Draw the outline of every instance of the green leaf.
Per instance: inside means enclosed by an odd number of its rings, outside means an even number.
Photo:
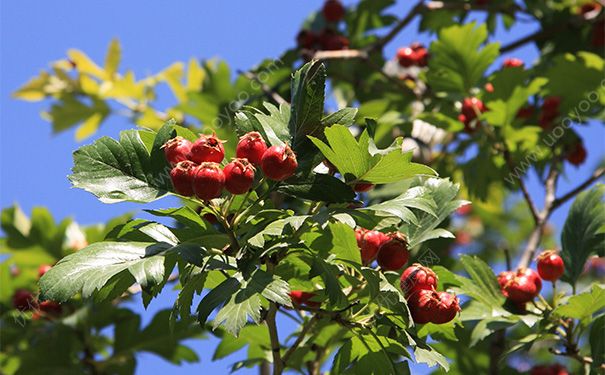
[[[349,262],[356,264],[361,264],[360,251],[355,238],[355,231],[349,226],[342,223],[329,223],[326,231],[322,231],[320,236],[314,238],[312,242],[307,244],[314,251],[320,252],[325,257],[333,255],[335,259],[346,264]]]
[[[337,277],[340,272],[336,265],[330,264],[318,257],[313,259],[309,277],[312,278],[316,276],[320,276],[325,285],[325,290],[328,296],[330,303],[333,307],[339,307],[346,306],[347,302],[347,298],[342,290],[342,287]]]
[[[329,127],[337,124],[345,126],[349,126],[353,124],[358,111],[358,108],[350,108],[346,107],[330,114],[326,116],[321,120],[323,127]]]
[[[600,364],[605,363],[605,315],[603,315],[598,318],[594,320],[591,327],[590,332],[589,340],[591,348],[591,356],[594,361],[592,365],[595,369],[599,367]]]
[[[118,39],[113,39],[109,47],[107,54],[105,58],[105,63],[104,68],[109,80],[113,79],[113,76],[117,71],[121,58],[121,48],[120,43]]]
[[[433,42],[430,47],[431,58],[429,62],[429,69],[427,75],[429,85],[437,91],[468,93],[470,89],[478,85],[486,70],[499,55],[499,44],[495,43],[488,44],[483,49],[479,47],[487,40],[487,29],[485,25],[477,26],[475,22],[464,25],[456,25],[441,29],[439,33],[439,39]]]
[[[122,280],[131,280],[130,284],[136,281],[144,288],[160,284],[167,278],[173,266],[166,267],[167,257],[170,253],[177,253],[180,248],[164,243],[110,242],[99,242],[91,245],[62,259],[41,278],[39,284],[44,298],[61,302],[67,300],[80,291],[85,299],[104,286],[111,278],[116,277]]]
[[[562,279],[574,285],[579,277],[582,273],[586,262],[589,256],[594,253],[605,247],[605,234],[600,230],[605,223],[605,210],[603,210],[603,202],[605,195],[605,185],[600,184],[589,190],[579,194],[570,209],[561,234],[561,238],[562,250],[561,255],[564,261],[565,267],[565,273]]]
[[[482,260],[475,256],[464,255],[459,259],[472,280],[471,282],[465,281],[469,279],[462,280],[462,289],[465,293],[474,298],[495,309],[499,309],[503,304],[505,299],[500,290],[496,276],[490,266]]]
[[[119,141],[104,137],[96,141],[92,145],[84,146],[74,152],[74,161],[73,174],[68,177],[75,187],[81,188],[92,193],[105,203],[112,203],[124,201],[143,202],[149,202],[164,196],[171,188],[169,173],[170,169],[163,155],[162,145],[169,139],[173,137],[174,131],[174,124],[170,121],[160,130],[156,136],[152,151],[149,153],[137,131],[131,130],[121,132]]]
[[[354,200],[355,194],[350,187],[335,177],[325,174],[319,174],[313,173],[307,176],[291,178],[280,184],[277,190],[283,193],[296,197],[309,200],[333,203],[339,203],[350,202]]]
[[[291,84],[292,100],[291,113],[289,121],[289,132],[292,138],[293,149],[297,150],[299,145],[306,140],[306,136],[316,134],[321,134],[323,127],[322,122],[322,118],[324,107],[324,102],[325,80],[326,76],[325,67],[320,61],[316,60],[305,65],[294,73]]]
[[[414,350],[414,355],[417,363],[426,363],[430,367],[438,365],[446,371],[450,370],[449,369],[449,364],[446,358],[441,354],[431,347],[427,345],[426,348],[420,346],[416,346]]]
[[[552,313],[562,317],[578,319],[582,320],[583,319],[588,318],[601,309],[605,308],[605,288],[597,284],[593,284],[591,290],[571,297],[566,304],[558,307]]]

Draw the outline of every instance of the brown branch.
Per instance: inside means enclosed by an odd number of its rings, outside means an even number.
[[[282,358],[283,363],[286,364],[288,360],[300,345],[304,339],[309,330],[313,327],[319,318],[318,314],[314,316],[304,324],[296,340],[292,346],[288,349]]]
[[[278,336],[276,321],[277,303],[271,302],[266,318],[267,327],[268,327],[271,345],[271,349],[273,358],[273,375],[281,375],[283,371],[284,365],[281,356],[281,348]]]
[[[539,212],[522,178],[520,175],[517,179],[521,190],[529,208],[533,219],[535,224],[538,225],[539,223]],[[505,160],[511,172],[515,172],[515,167],[512,158],[508,149],[504,143],[504,152],[503,152]]]
[[[274,101],[279,105],[283,104],[288,102],[280,95],[268,85],[260,80],[257,75],[251,72],[247,71],[248,72],[239,72],[247,78],[259,84],[261,89],[265,95]]]
[[[585,181],[567,193],[560,197],[555,199],[552,204],[553,209],[557,208],[565,203],[571,199],[584,190],[599,179],[605,175],[605,168],[599,168]]]
[[[363,50],[349,49],[343,50],[322,50],[316,51],[309,55],[314,59],[319,60],[342,59],[354,59],[359,58],[364,59],[368,57],[368,52]],[[303,55],[307,53],[307,50],[303,50]]]
[[[563,351],[553,348],[549,348],[549,350],[552,354],[557,355],[568,357],[574,359],[579,362],[583,364],[587,364],[591,365],[594,361],[591,357],[583,356],[578,353],[573,352]],[[605,363],[598,366],[602,369],[605,369]]]
[[[380,50],[387,44],[396,37],[398,33],[406,27],[425,7],[423,0],[419,0],[416,5],[412,7],[406,16],[402,19],[393,27],[389,33],[374,43],[368,46],[367,50],[370,51]]]

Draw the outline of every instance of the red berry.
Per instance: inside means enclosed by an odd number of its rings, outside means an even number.
[[[564,264],[563,260],[560,255],[557,254],[556,251],[550,250],[551,251],[546,251],[539,255],[537,261],[537,269],[539,274],[542,279],[549,281],[556,281],[563,275],[564,271]]]
[[[185,196],[194,196],[193,183],[193,176],[196,169],[197,165],[191,161],[182,161],[177,164],[170,172],[171,181],[173,186],[176,193]]]
[[[517,118],[528,119],[532,117],[534,113],[535,109],[535,107],[531,105],[530,105],[520,108],[516,115]]]
[[[34,309],[37,306],[34,296],[30,291],[22,289],[17,289],[12,298],[12,303],[14,308],[21,311],[26,311]]]
[[[503,63],[503,67],[507,68],[516,67],[522,67],[524,66],[524,62],[521,60],[517,58],[506,58]]]
[[[338,34],[330,29],[326,29],[322,31],[319,37],[319,42],[321,46],[322,50],[341,50],[348,49],[349,45],[349,40],[344,36]]]
[[[227,164],[224,169],[225,181],[225,186],[226,190],[233,194],[244,194],[251,188],[254,181],[255,168],[249,163],[247,159],[235,159]]]
[[[593,26],[591,43],[593,47],[601,47],[605,46],[605,21],[601,20],[596,22]]]
[[[190,160],[200,164],[204,162],[209,162],[220,163],[224,159],[225,151],[221,140],[220,140],[214,135],[207,135],[201,134],[199,138],[195,141],[191,147]]]
[[[534,366],[530,371],[530,375],[569,375],[569,373],[565,367],[559,364],[555,364],[553,365],[542,365]]]
[[[361,252],[362,263],[367,265],[372,262],[375,258],[381,245],[387,238],[385,234],[381,232],[373,230],[369,231],[359,227],[356,231],[357,242]]]
[[[272,146],[265,151],[261,160],[261,168],[266,177],[272,180],[281,181],[291,177],[295,172],[298,165],[295,153],[292,150],[287,144],[283,146]]]
[[[578,141],[566,156],[566,160],[570,163],[576,166],[583,164],[586,159],[587,155],[587,151],[581,141]]]
[[[397,57],[399,64],[403,67],[410,67],[416,64],[416,56],[415,52],[412,48],[408,47],[404,47],[397,50]]]
[[[438,283],[438,279],[436,274],[429,268],[425,267],[418,263],[414,263],[413,265],[405,269],[400,278],[400,286],[405,295],[408,296],[419,290],[436,290]]]
[[[439,301],[436,303],[434,315],[433,313],[432,317],[431,322],[437,324],[443,324],[449,322],[454,319],[457,313],[461,311],[459,304],[459,299],[455,295],[444,292],[438,292],[438,297]]]
[[[489,82],[484,85],[485,92],[493,93],[496,90],[491,82]]]
[[[344,17],[345,13],[345,9],[341,2],[337,0],[327,0],[324,4],[322,11],[325,19],[329,22],[338,22]]]
[[[473,120],[473,119],[477,118],[477,113],[481,113],[486,111],[486,108],[481,100],[474,97],[470,97],[463,100],[461,112],[466,117],[467,121]]]
[[[428,65],[429,52],[428,51],[422,44],[418,43],[412,43],[410,47],[411,47],[414,52],[415,64],[421,67],[424,67]]]
[[[510,280],[508,280],[502,289],[505,296],[515,303],[521,303],[528,302],[538,295],[541,289],[541,280],[538,274],[534,271],[530,269],[526,269],[524,270],[518,270]]]
[[[374,184],[366,183],[358,183],[353,186],[353,190],[356,192],[366,192],[372,190],[375,186]]]
[[[40,278],[47,272],[52,268],[52,266],[48,264],[42,264],[44,265],[40,265],[38,269],[38,277]]]
[[[204,162],[193,170],[193,189],[196,196],[200,199],[206,201],[220,196],[225,183],[225,176],[223,172],[220,168],[219,164],[211,162]]]
[[[544,99],[542,106],[542,111],[543,111],[551,115],[554,114],[558,115],[559,113],[559,107],[561,102],[561,98],[557,96],[552,96]]]
[[[322,304],[319,302],[309,300],[314,297],[315,293],[310,292],[306,292],[299,290],[292,290],[290,293],[290,297],[294,305],[306,305],[310,307],[318,308]]]
[[[62,310],[62,308],[60,304],[54,301],[46,300],[39,303],[38,309],[42,312],[47,315],[53,316],[57,316],[61,314]]]
[[[192,145],[190,141],[185,139],[181,137],[176,137],[169,140],[162,146],[167,160],[171,165],[175,165],[179,162],[188,160]]]
[[[236,154],[237,158],[243,158],[248,159],[249,162],[255,164],[260,164],[263,154],[267,150],[267,146],[260,133],[256,132],[249,132],[240,138],[236,148]]]
[[[408,299],[407,302],[410,313],[413,319],[416,324],[423,324],[431,322],[436,309],[436,306],[439,300],[439,295],[434,290],[419,290],[411,295]]]
[[[457,245],[461,245],[462,246],[470,244],[473,240],[471,235],[468,231],[461,230],[455,233],[455,241]]]
[[[387,238],[381,245],[378,252],[377,259],[378,263],[382,269],[391,271],[398,270],[404,266],[407,262],[409,257],[409,252],[407,248],[407,241],[405,235],[399,232],[395,232],[387,235]]]
[[[469,203],[459,207],[455,212],[456,214],[461,216],[465,216],[471,213],[472,211],[472,204]]]

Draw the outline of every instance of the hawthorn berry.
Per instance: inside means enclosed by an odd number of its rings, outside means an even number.
[[[506,58],[503,63],[503,67],[506,68],[522,67],[524,66],[524,62],[521,60],[517,58]]]
[[[249,163],[247,159],[241,159],[237,158],[227,164],[224,169],[225,183],[226,190],[233,194],[244,194],[251,188],[254,181],[255,169],[252,164]]]
[[[193,189],[196,196],[200,199],[206,201],[219,197],[225,184],[225,176],[218,163],[209,162],[205,162],[193,169]]]
[[[509,297],[508,296],[505,289],[506,284],[510,281],[515,277],[515,273],[512,271],[503,271],[497,276],[497,280],[502,292],[505,297]]]
[[[403,67],[410,67],[416,64],[416,58],[415,53],[413,49],[409,47],[403,47],[397,50],[397,57],[399,64]]]
[[[455,295],[445,292],[437,292],[438,300],[434,308],[434,314],[432,315],[431,322],[437,324],[443,324],[449,322],[454,319],[457,314],[461,311],[459,304],[459,299]]]
[[[367,192],[373,189],[375,186],[374,184],[366,183],[358,183],[353,186],[353,190],[356,192]]]
[[[170,176],[174,191],[178,194],[185,196],[194,196],[193,181],[193,176],[197,166],[194,162],[190,161],[183,161],[178,163],[170,172]]]
[[[392,271],[401,269],[407,262],[409,258],[409,252],[407,246],[407,240],[404,234],[397,232],[389,233],[379,248],[377,259],[378,263],[382,269]]]
[[[344,17],[345,13],[345,9],[342,3],[338,0],[327,0],[324,4],[322,11],[325,19],[329,22],[338,22]]]
[[[165,143],[162,147],[164,151],[167,161],[173,166],[182,161],[188,161],[191,150],[192,144],[190,141],[179,136],[171,139]]]
[[[422,289],[424,290],[419,290],[414,293],[408,298],[407,303],[411,316],[416,324],[423,324],[431,322],[436,309],[437,304],[439,300],[439,295],[433,290]]]
[[[517,118],[528,119],[532,117],[535,111],[535,107],[531,105],[529,105],[519,109],[516,115]]]
[[[250,163],[258,165],[261,161],[263,154],[267,150],[267,146],[260,133],[258,132],[249,132],[244,135],[240,138],[238,143],[236,147],[236,154],[237,158],[243,158],[247,159]]]
[[[582,142],[578,140],[566,155],[566,160],[573,165],[576,166],[583,164],[587,156],[587,152]]]
[[[322,50],[341,50],[348,49],[349,45],[349,40],[345,36],[341,35],[334,31],[330,29],[324,29],[319,36],[318,40]]]
[[[275,181],[282,181],[292,176],[295,172],[298,165],[295,153],[292,150],[288,145],[280,146],[275,145],[268,148],[264,153],[261,159],[261,168],[266,177]]]
[[[42,264],[44,265],[40,265],[38,269],[38,277],[40,278],[47,272],[52,268],[52,266],[48,264]]]
[[[313,32],[309,30],[302,30],[297,34],[296,38],[297,46],[300,48],[309,49],[313,49],[318,39],[317,35]]]
[[[428,65],[429,54],[428,50],[421,44],[416,42],[410,45],[410,46],[414,52],[416,62],[416,66],[417,65],[421,67],[424,67]]]
[[[481,100],[474,97],[470,97],[463,100],[461,109],[461,113],[458,117],[459,121],[463,122],[465,127],[465,131],[472,132],[477,129],[472,127],[472,121],[476,119],[480,113],[484,112],[487,110],[485,106]]]
[[[206,162],[220,163],[224,159],[225,151],[221,140],[217,138],[215,134],[211,135],[207,135],[201,134],[199,138],[192,144],[189,159],[199,164]]]
[[[565,367],[559,364],[554,364],[552,365],[542,365],[534,366],[530,371],[530,375],[569,375],[569,373]]]
[[[62,306],[58,303],[54,301],[48,300],[39,303],[38,309],[40,311],[46,315],[53,316],[57,316],[61,314],[62,310]]]
[[[290,297],[294,305],[306,305],[310,307],[318,308],[322,304],[319,302],[309,300],[314,297],[315,293],[310,292],[306,292],[299,290],[292,290],[290,293]]]
[[[385,234],[381,232],[373,230],[367,230],[363,228],[356,228],[356,235],[357,243],[360,249],[361,253],[361,257],[363,264],[368,264],[372,262],[375,258],[381,245],[387,238]]]
[[[34,295],[30,291],[23,289],[17,289],[13,295],[12,300],[13,307],[18,310],[23,311],[28,311],[33,309],[36,307],[36,303]]]
[[[558,255],[556,251],[551,250],[545,251],[538,256],[537,261],[537,269],[540,277],[545,280],[550,281],[556,281],[563,275],[564,271],[564,264],[563,260],[560,255]]]
[[[455,213],[460,216],[465,216],[471,213],[472,211],[472,204],[469,203],[459,207],[460,208],[456,209]]]
[[[415,263],[403,271],[400,280],[401,289],[407,297],[408,296],[419,290],[436,290],[438,283],[438,277],[429,267],[425,267],[418,263]]]
[[[512,301],[516,303],[520,303],[529,302],[538,295],[541,289],[541,280],[538,274],[534,271],[530,269],[526,269],[522,270],[518,270],[511,279],[506,282],[502,289],[505,296]]]

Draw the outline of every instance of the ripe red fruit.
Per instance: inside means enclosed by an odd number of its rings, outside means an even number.
[[[398,270],[406,264],[409,258],[409,252],[407,248],[407,241],[405,235],[399,232],[395,232],[387,235],[387,239],[383,242],[379,248],[377,259],[378,263],[383,270]]]
[[[353,190],[356,192],[366,192],[372,190],[375,186],[374,184],[364,183],[358,183],[353,186]]]
[[[534,113],[535,109],[535,107],[531,105],[530,105],[520,108],[516,115],[517,118],[528,119],[532,117]]]
[[[181,195],[186,196],[194,196],[193,183],[193,176],[196,169],[197,165],[191,161],[182,161],[177,164],[170,172],[170,176],[173,187],[175,192]]]
[[[309,30],[302,30],[297,34],[296,39],[296,41],[299,48],[312,49],[313,49],[318,38],[316,34]]]
[[[400,286],[405,295],[408,296],[419,290],[436,290],[438,283],[438,277],[429,267],[425,267],[418,263],[415,263],[403,271],[400,280]]]
[[[413,319],[416,324],[425,324],[431,321],[436,309],[436,306],[439,300],[439,295],[434,290],[419,290],[411,295],[408,299],[407,302],[410,313]]]
[[[486,108],[483,103],[480,99],[473,97],[465,98],[462,103],[462,107],[461,111],[468,121],[476,118],[478,114],[486,111]]]
[[[542,365],[534,366],[530,371],[530,375],[569,375],[569,373],[565,367],[559,364],[555,364],[553,365]]]
[[[457,313],[461,311],[459,304],[459,299],[455,295],[444,292],[439,292],[438,295],[438,302],[437,302],[434,310],[434,314],[432,315],[431,322],[437,324],[443,324],[449,322],[454,319]]]
[[[462,246],[470,244],[473,240],[473,239],[470,233],[466,231],[462,230],[461,230],[455,233],[455,243]]]
[[[190,141],[178,136],[166,142],[162,147],[164,151],[167,161],[173,166],[182,161],[188,160],[192,145]]]
[[[399,64],[403,67],[410,67],[416,64],[416,57],[415,53],[413,49],[409,47],[404,47],[397,50],[397,57]]]
[[[538,256],[537,263],[537,269],[539,274],[542,279],[549,281],[556,281],[563,275],[564,271],[564,264],[563,260],[560,255],[558,255],[556,251],[551,250],[549,251],[545,251]]]
[[[244,194],[251,188],[254,181],[255,168],[249,163],[247,159],[235,159],[227,164],[224,169],[225,183],[226,190],[233,194]]]
[[[366,230],[363,228],[356,228],[356,235],[357,243],[359,247],[361,252],[361,256],[363,264],[368,264],[372,262],[375,258],[377,254],[382,243],[387,240],[387,236],[383,233],[378,231],[372,230]]]
[[[46,300],[39,303],[38,309],[42,312],[47,315],[53,316],[57,316],[61,314],[62,310],[62,306],[58,303],[54,301]]]
[[[52,268],[52,266],[48,264],[42,264],[44,265],[40,265],[38,269],[38,277],[40,278],[48,271]]]
[[[306,305],[310,307],[318,308],[322,304],[319,302],[309,300],[314,297],[315,293],[310,292],[306,292],[299,290],[292,290],[290,293],[290,297],[294,305]]]
[[[211,135],[207,135],[201,134],[199,138],[195,141],[191,147],[190,160],[200,164],[204,162],[209,162],[220,163],[224,159],[225,151],[221,140],[218,139],[215,134]]]
[[[329,22],[338,22],[344,17],[345,13],[345,9],[341,2],[337,0],[327,0],[324,4],[322,11],[325,19]]]
[[[556,113],[558,116],[558,112],[561,101],[561,98],[557,96],[552,96],[544,99],[542,106],[542,110],[547,113],[551,114]]]
[[[541,280],[538,274],[534,271],[530,269],[525,269],[523,270],[518,270],[511,279],[506,282],[502,289],[505,296],[515,303],[519,303],[528,302],[538,295],[541,289]]]
[[[341,35],[330,29],[324,29],[320,35],[318,40],[322,50],[339,50],[348,49],[349,45],[349,40],[345,36]]]
[[[204,162],[193,170],[193,189],[196,196],[200,199],[206,201],[220,196],[225,183],[225,176],[223,172],[220,168],[219,164],[211,162]]]
[[[570,163],[576,166],[583,164],[587,156],[587,152],[582,142],[578,141],[573,147],[566,155],[566,160]]]
[[[240,138],[236,148],[236,154],[237,158],[243,158],[248,159],[249,162],[255,164],[260,164],[262,156],[267,149],[267,146],[260,133],[256,132],[250,132],[240,137]]]
[[[459,207],[455,212],[456,214],[461,216],[465,216],[471,213],[472,211],[472,204],[469,203],[469,204],[464,205]]]
[[[291,177],[295,172],[298,165],[295,154],[287,144],[283,146],[272,146],[265,151],[261,160],[261,168],[266,177],[272,180],[281,181]]]
[[[503,63],[503,67],[507,68],[514,67],[522,67],[524,66],[524,62],[521,60],[517,58],[506,58]]]
[[[14,308],[21,311],[26,311],[31,310],[36,307],[36,302],[34,296],[30,291],[23,289],[19,289],[15,291],[15,292],[12,298],[12,303]]]

